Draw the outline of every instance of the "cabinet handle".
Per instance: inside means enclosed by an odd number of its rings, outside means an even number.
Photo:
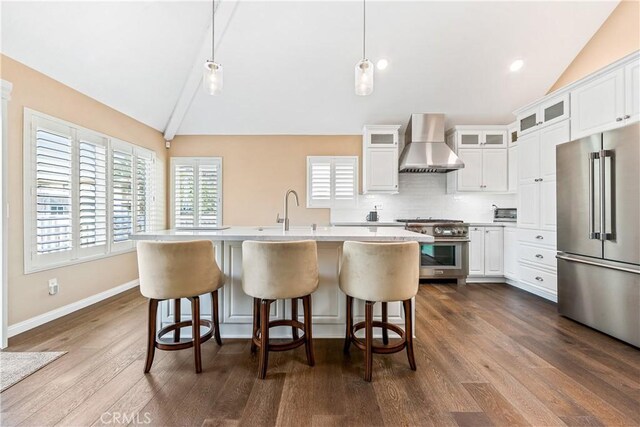
[[[539,254],[536,254],[535,257],[539,259],[543,259],[544,258],[543,255]]]
[[[543,282],[544,280],[542,277],[538,276],[537,276],[534,278],[538,281]]]
[[[541,180],[539,179],[534,179],[534,182],[538,182]]]
[[[625,114],[624,119],[628,119],[632,116],[629,115],[626,115]]]
[[[620,117],[616,118],[616,121],[619,122],[623,120],[623,117]]]
[[[544,238],[542,235],[538,235],[537,234],[536,239],[541,240],[545,239]]]
[[[539,122],[535,125],[540,125],[544,123],[541,121]]]
[[[539,178],[539,182],[542,182],[543,180],[543,178]]]

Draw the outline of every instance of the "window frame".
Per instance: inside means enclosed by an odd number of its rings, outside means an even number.
[[[306,207],[311,209],[342,208],[348,208],[357,206],[359,191],[359,160],[358,156],[307,156],[306,187]],[[312,180],[312,163],[324,162],[330,163],[330,195],[329,200],[323,201],[313,200],[311,184]],[[336,200],[335,195],[335,185],[336,163],[348,163],[353,164],[354,172],[354,192],[353,199],[349,200]]]
[[[218,156],[211,156],[189,157],[176,156],[170,158],[169,186],[170,198],[169,197],[170,225],[170,229],[187,230],[199,230],[214,229],[223,226],[223,158]],[[217,166],[219,171],[218,176],[218,200],[217,223],[215,226],[204,227],[200,226],[188,227],[182,227],[176,228],[175,224],[176,220],[175,209],[175,166],[180,165],[190,165],[198,166],[200,162],[206,162]],[[198,187],[198,179],[196,169],[194,169],[194,187]],[[198,200],[194,200],[194,209],[197,209]],[[197,222],[197,215],[194,214],[194,222]]]
[[[138,153],[152,159],[153,169],[150,174],[153,189],[152,202],[148,214],[152,218],[157,207],[157,169],[157,155],[154,151],[34,110],[25,107],[23,121],[23,234],[24,274],[28,274],[92,261],[135,251],[134,241],[130,238],[121,245],[112,245],[112,225],[113,217],[112,194],[113,187],[112,156],[113,147],[124,148],[133,154],[135,173],[135,163]],[[37,221],[36,214],[36,133],[40,121],[45,123],[44,129],[55,132],[66,129],[71,139],[72,177],[71,185],[72,203],[72,250],[38,255],[36,246],[37,232],[34,227]],[[101,140],[105,147],[106,185],[106,216],[107,220],[106,237],[106,244],[94,247],[84,248],[80,247],[80,223],[79,219],[80,193],[79,177],[80,159],[79,148],[81,139],[94,143]],[[136,196],[134,177],[133,208],[135,214]],[[155,224],[152,220],[149,228],[154,229]]]

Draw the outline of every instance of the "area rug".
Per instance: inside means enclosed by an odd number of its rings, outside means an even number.
[[[67,352],[3,352],[0,352],[0,392],[2,392],[67,353]]]

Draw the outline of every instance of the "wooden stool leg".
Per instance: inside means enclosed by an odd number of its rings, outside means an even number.
[[[257,333],[260,329],[260,299],[254,297],[253,302],[253,330],[251,345],[251,353],[256,353],[257,347],[253,340],[253,337],[257,337]]]
[[[304,321],[305,346],[307,358],[309,366],[315,366],[315,361],[313,348],[312,327],[312,319],[311,296],[309,295],[303,297]]]
[[[200,310],[199,297],[191,297],[192,309],[193,343],[195,363],[195,367],[196,373],[200,373],[202,370],[201,358],[200,333]]]
[[[365,343],[366,347],[365,354],[365,371],[364,380],[370,382],[372,379],[372,375],[373,353],[372,349],[373,341],[373,310],[374,302],[370,301],[366,301],[365,306]]]
[[[408,299],[403,301],[403,305],[405,314],[405,333],[406,347],[407,355],[409,363],[411,369],[415,371],[417,369],[414,355],[413,346],[413,341],[412,310],[412,300]]]
[[[153,361],[155,352],[156,344],[156,324],[158,301],[159,300],[151,299],[149,300],[148,321],[148,335],[147,348],[146,361],[144,371],[144,373],[148,373],[150,371]]]
[[[181,321],[181,299],[179,298],[174,300],[174,323],[177,323]],[[177,328],[174,332],[174,342],[180,342],[181,329]]]
[[[214,330],[214,336],[217,343],[221,347],[222,343],[219,326],[219,309],[218,290],[216,290],[211,293],[212,307],[212,319]]]
[[[298,299],[296,298],[292,298],[291,301],[291,306],[292,320],[297,321],[298,321]],[[292,326],[292,336],[295,341],[299,338],[298,328],[294,326],[293,328]],[[305,315],[306,317],[306,312]]]
[[[382,302],[382,321],[385,325],[388,322],[388,309],[387,302]],[[382,329],[382,336],[383,344],[387,345],[389,342],[388,331],[386,327],[387,326],[383,326]]]
[[[346,329],[345,336],[344,349],[343,350],[345,354],[349,353],[349,350],[351,342],[351,337],[353,325],[353,318],[352,314],[353,306],[353,297],[346,295]]]
[[[268,363],[269,343],[269,322],[270,300],[261,299],[260,318],[261,316],[260,323],[261,332],[260,343],[261,341],[260,350],[259,372],[258,377],[263,380],[266,376]]]

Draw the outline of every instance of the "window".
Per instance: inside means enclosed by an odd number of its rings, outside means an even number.
[[[337,157],[321,156],[309,156],[307,159],[307,208],[347,207],[355,205],[357,197],[358,185],[358,158],[354,156],[341,156]]]
[[[171,159],[171,223],[173,228],[207,228],[218,227],[222,225],[222,159],[217,157],[176,157]]]
[[[150,231],[150,219],[154,208],[155,152],[80,127],[25,108],[24,158],[25,256],[25,272],[32,272],[92,259],[120,251],[134,249],[130,237],[133,231]]]

